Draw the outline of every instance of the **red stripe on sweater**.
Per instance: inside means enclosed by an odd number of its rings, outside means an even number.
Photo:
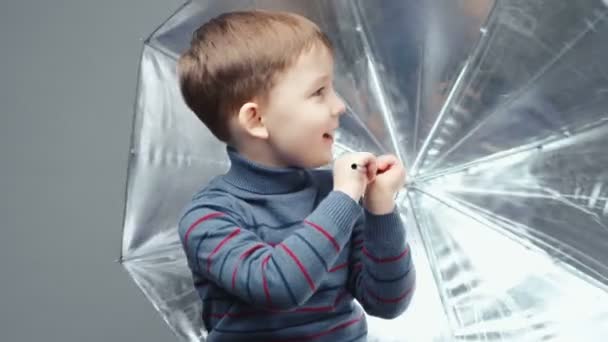
[[[370,254],[368,250],[364,247],[363,246],[362,252],[373,261],[377,263],[384,263],[393,262],[398,260],[402,258],[409,253],[409,244],[404,251],[400,254],[396,256],[392,257],[384,258],[378,258]]]
[[[185,240],[185,250],[189,249],[188,248],[188,244],[189,236],[195,227],[196,227],[201,223],[207,220],[223,215],[223,213],[219,212],[214,212],[216,213],[211,213],[204,216],[193,223],[188,229],[185,235],[184,242]]]
[[[346,267],[347,265],[348,267],[348,263],[349,262],[345,263],[335,266],[327,272],[334,272]]]
[[[235,282],[238,268],[238,264],[237,264],[234,269],[233,271],[232,278],[232,290],[235,290]]]
[[[344,322],[325,331],[320,332],[313,334],[300,337],[293,338],[286,340],[275,340],[272,342],[288,342],[307,341],[316,339],[335,332],[339,330],[344,329],[350,326],[359,322],[364,318],[364,313],[360,317]]]
[[[353,247],[357,247],[361,245],[362,243],[363,245],[364,240],[362,239],[357,240],[353,241]]]
[[[319,307],[309,307],[299,308],[292,311],[294,312],[329,312],[334,310],[336,308],[333,306],[321,306]]]
[[[265,274],[265,267],[267,264],[269,260],[271,255],[268,255],[262,262],[261,267],[262,265],[262,271],[263,285],[265,293],[267,303],[268,307],[272,307],[272,305],[269,288]]]
[[[265,245],[261,243],[259,243],[250,248],[241,254],[240,258],[238,259],[243,260],[249,256],[256,250],[261,248]],[[235,284],[237,272],[240,263],[237,263],[235,266],[232,277],[232,288],[234,291],[235,287]]]
[[[325,229],[318,225],[312,222],[305,220],[304,222],[310,225],[316,229],[324,235],[333,245],[337,252],[338,251],[339,253],[340,249],[340,246],[331,234],[328,233]]]
[[[329,312],[335,310],[336,306],[324,306],[320,307],[310,307],[298,308],[294,310],[280,310],[274,309],[264,310],[250,311],[231,313],[232,312],[220,313],[211,313],[210,316],[216,318],[222,318],[224,317],[239,318],[264,315],[264,314],[271,315],[280,314],[297,313],[320,312]]]
[[[397,303],[404,299],[405,298],[411,293],[414,288],[414,286],[413,286],[408,289],[402,294],[395,298],[387,298],[381,297],[374,293],[368,288],[366,289],[369,295],[380,302],[385,303]]]
[[[345,288],[337,295],[333,305],[322,306],[314,307],[301,307],[294,309],[285,310],[273,309],[260,310],[232,313],[228,312],[224,313],[214,313],[210,314],[211,317],[220,318],[226,317],[226,316],[234,318],[256,316],[266,314],[271,314],[269,315],[278,314],[294,313],[317,312],[329,312],[334,311],[342,300],[349,292]]]
[[[272,309],[249,312],[225,313],[215,313],[211,314],[212,317],[221,318],[226,316],[234,318],[254,316],[254,315],[271,314],[301,313],[314,312],[330,312],[336,310],[336,305],[333,305],[329,306],[307,307],[298,308],[291,310],[284,310]],[[335,300],[336,304],[348,293],[344,292]]]
[[[209,256],[207,262],[207,272],[210,272],[211,263],[213,255],[217,253],[227,242],[235,236],[240,233],[240,228],[238,228],[222,240],[215,248]]]
[[[309,274],[296,255],[285,245],[281,243],[280,245],[291,257],[294,260],[305,277],[310,287],[313,291],[315,290],[315,286],[313,281]]]
[[[258,243],[244,252],[243,253],[240,257],[241,260],[245,259],[247,257],[253,253],[254,251],[263,247],[264,247],[264,244],[262,243]]]

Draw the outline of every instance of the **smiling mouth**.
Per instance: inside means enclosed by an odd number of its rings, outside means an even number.
[[[328,133],[324,133],[323,136],[323,138],[328,139],[333,141],[333,137],[332,135]]]

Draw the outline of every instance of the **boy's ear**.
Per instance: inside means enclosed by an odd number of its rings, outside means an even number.
[[[263,122],[263,118],[261,114],[259,105],[254,102],[247,102],[239,109],[238,116],[238,123],[241,128],[246,132],[255,137],[263,139],[268,139],[268,131],[266,127]]]

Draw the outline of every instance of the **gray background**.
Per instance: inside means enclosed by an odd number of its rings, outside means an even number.
[[[119,255],[127,160],[139,59],[144,39],[183,2],[176,0],[93,1],[73,0],[48,1],[0,1],[0,314],[0,341],[176,341],[175,337],[116,260]]]

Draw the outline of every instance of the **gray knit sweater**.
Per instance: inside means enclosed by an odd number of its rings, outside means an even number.
[[[367,334],[365,314],[385,318],[395,318],[406,309],[413,294],[415,275],[403,224],[397,211],[386,215],[373,215],[344,193],[332,190],[332,171],[294,168],[270,168],[250,161],[228,145],[227,152],[231,162],[230,170],[226,174],[216,177],[195,195],[184,211],[179,223],[179,233],[193,276],[194,284],[203,303],[202,319],[209,334],[206,341],[365,341]]]

